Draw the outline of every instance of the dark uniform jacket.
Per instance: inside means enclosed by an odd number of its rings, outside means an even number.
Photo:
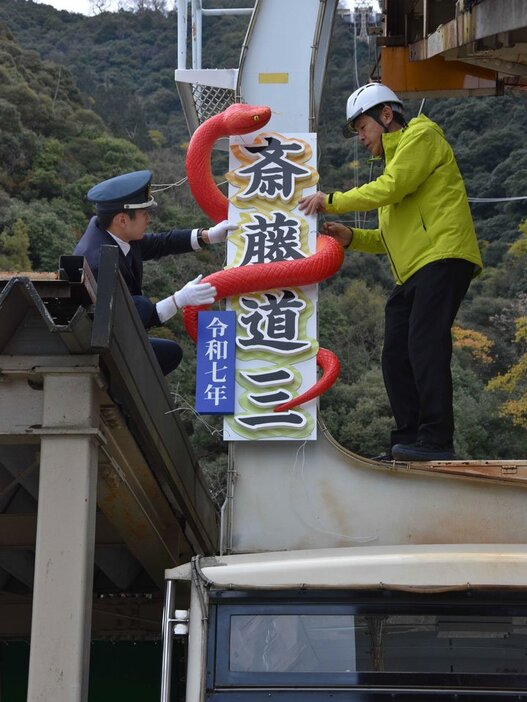
[[[129,264],[120,246],[119,248],[119,270],[133,298],[140,316],[145,328],[159,325],[160,321],[156,311],[155,303],[143,295],[142,287],[143,269],[143,261],[160,258],[172,254],[178,254],[192,251],[191,240],[192,229],[184,229],[152,234],[145,234],[141,240],[130,242]],[[98,277],[100,253],[102,245],[109,245],[118,246],[116,242],[108,232],[100,227],[97,217],[93,217],[90,221],[86,230],[75,248],[73,254],[85,257],[96,279]]]

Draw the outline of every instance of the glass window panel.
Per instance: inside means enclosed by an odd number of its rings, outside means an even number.
[[[230,642],[230,670],[241,672],[311,672],[318,673],[375,672],[434,673],[527,674],[527,618],[515,617],[408,615],[381,615],[267,614],[249,615],[231,615]]]
[[[231,617],[230,654],[230,667],[231,671],[256,672],[351,672],[355,670],[355,634],[354,617],[350,615],[236,615]]]

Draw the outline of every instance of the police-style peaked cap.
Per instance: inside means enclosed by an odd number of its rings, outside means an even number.
[[[142,170],[117,176],[104,181],[91,188],[87,194],[87,200],[95,203],[97,213],[116,213],[128,210],[149,208],[158,205],[150,193],[150,186],[153,173],[149,170]]]

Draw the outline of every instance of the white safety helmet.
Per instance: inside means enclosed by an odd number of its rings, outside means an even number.
[[[351,137],[356,133],[353,127],[353,122],[362,114],[367,112],[373,108],[380,105],[388,105],[401,114],[403,107],[403,103],[391,89],[379,83],[369,83],[360,87],[349,96],[346,109],[347,122],[343,128],[343,133],[345,137]]]

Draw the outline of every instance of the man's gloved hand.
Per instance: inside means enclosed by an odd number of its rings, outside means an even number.
[[[210,244],[222,243],[226,239],[228,232],[237,228],[237,225],[229,223],[228,219],[221,222],[208,229],[208,240]]]
[[[187,306],[197,306],[211,304],[215,301],[217,290],[209,283],[200,283],[203,276],[200,273],[195,279],[190,281],[181,289],[175,292],[173,296],[176,306],[180,308]]]

